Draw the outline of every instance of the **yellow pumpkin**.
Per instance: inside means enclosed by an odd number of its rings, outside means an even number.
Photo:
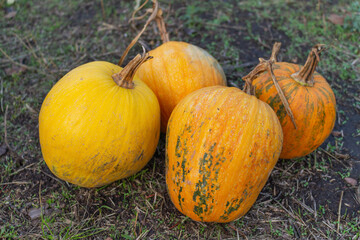
[[[160,129],[160,110],[157,98],[148,86],[137,78],[133,78],[134,66],[122,68],[109,62],[96,61],[79,66],[68,73],[56,83],[46,97],[42,105],[39,118],[39,132],[41,148],[44,159],[49,168],[57,177],[77,185],[90,188],[106,185],[116,180],[130,176],[142,169],[152,157],[157,146]]]
[[[137,72],[137,74],[153,91],[156,95],[159,101],[161,110],[161,131],[165,132],[170,115],[175,107],[185,96],[194,91],[204,87],[219,85],[226,86],[226,78],[220,64],[205,50],[189,43],[173,41],[168,41],[148,53],[155,58],[148,61],[141,66]]]
[[[280,155],[283,137],[281,126],[276,115],[269,105],[245,93],[239,89],[221,86],[212,86],[195,91],[184,98],[175,108],[170,118],[167,130],[166,151],[166,182],[169,195],[171,200],[179,211],[196,221],[213,222],[228,222],[236,219],[244,215],[254,203],[267,180]]]

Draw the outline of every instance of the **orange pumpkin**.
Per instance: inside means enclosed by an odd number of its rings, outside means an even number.
[[[166,142],[166,181],[168,192],[172,201],[178,210],[196,221],[213,222],[228,222],[236,219],[244,215],[254,203],[267,180],[280,155],[283,137],[280,123],[274,112],[269,105],[251,96],[236,88],[220,86],[212,86],[195,91],[184,98],[173,111],[168,124]]]
[[[157,48],[148,53],[154,58],[146,62],[139,68],[136,74],[143,81],[153,90],[159,101],[161,112],[161,131],[165,133],[168,120],[173,110],[180,100],[190,93],[204,87],[216,85],[222,85],[226,86],[226,78],[222,69],[218,62],[208,53],[203,49],[188,43],[182,42],[170,41],[163,44]]]
[[[284,136],[284,140],[283,149],[280,158],[289,159],[304,156],[312,152],[324,142],[331,132],[335,124],[336,112],[336,103],[334,94],[331,88],[325,79],[319,73],[314,72],[319,60],[319,54],[323,49],[323,45],[315,45],[312,49],[304,66],[283,62],[275,62],[272,64],[275,77],[283,92],[288,102],[293,115],[296,128],[286,111],[271,78],[269,71],[264,71],[259,74],[254,74],[250,82],[255,91],[256,96],[261,100],[267,102],[275,111],[281,123]],[[243,78],[249,81],[249,75]]]
[[[223,70],[215,58],[211,56],[208,52],[203,49],[188,43],[175,41],[170,41],[162,15],[162,9],[160,8],[157,0],[152,0],[153,5],[152,9],[148,9],[147,13],[151,14],[142,29],[129,45],[125,51],[118,64],[120,67],[123,62],[127,53],[138,40],[152,20],[156,20],[158,28],[163,44],[155,49],[148,52],[153,58],[140,66],[136,74],[139,78],[147,84],[155,94],[159,101],[161,113],[161,131],[165,132],[169,118],[173,110],[180,100],[190,93],[201,88],[210,86],[219,85],[226,86],[227,82]],[[135,19],[134,14],[146,5],[144,4],[134,11],[131,21]]]

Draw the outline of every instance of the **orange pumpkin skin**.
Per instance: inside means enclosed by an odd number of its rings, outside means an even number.
[[[220,85],[226,86],[226,78],[222,68],[216,60],[211,55],[201,48],[185,42],[168,41],[148,53],[154,58],[141,65],[136,74],[143,81],[151,88],[159,100],[161,112],[161,131],[166,132],[167,123],[172,111],[180,100],[190,93],[198,89],[209,86]]]
[[[314,86],[307,86],[298,82],[290,76],[300,70],[300,65],[283,62],[276,62],[273,66],[275,76],[289,103],[291,109],[293,113],[297,128],[296,130],[280,99],[268,71],[264,72],[254,79],[252,84],[255,88],[255,94],[259,99],[268,103],[275,111],[281,123],[283,131],[284,137],[283,149],[281,153],[280,158],[288,159],[300,157],[304,156],[312,152],[324,142],[331,132],[334,126],[336,117],[336,102],[334,94],[330,86],[326,81],[319,73],[315,72],[313,76],[314,82]]]
[[[269,105],[241,91],[240,89],[220,86],[214,86],[198,90],[188,95],[177,105],[172,114],[167,128],[166,151],[166,180],[168,192],[172,201],[178,210],[195,221],[214,222],[228,222],[236,219],[244,215],[254,203],[267,180],[281,152],[283,136],[280,123],[276,115]]]

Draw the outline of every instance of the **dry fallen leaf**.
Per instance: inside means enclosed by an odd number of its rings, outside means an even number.
[[[4,155],[7,151],[7,147],[6,144],[1,144],[0,147],[0,157]]]
[[[343,136],[343,131],[332,131],[332,135],[335,137],[343,137],[344,135]]]
[[[34,219],[40,218],[41,214],[41,208],[31,208],[30,210],[29,208],[28,214],[31,219],[32,220],[36,220]],[[50,210],[49,210],[47,205],[46,205],[44,206],[43,207],[42,214],[44,215],[48,215],[50,212]]]
[[[335,14],[330,14],[332,15],[328,16],[328,20],[332,23],[338,25],[343,25],[344,21],[344,16],[342,16]]]
[[[335,157],[342,159],[346,159],[350,158],[350,155],[348,154],[343,154],[335,152]]]
[[[17,13],[16,11],[12,11],[8,13],[4,16],[5,19],[9,19],[15,17]]]
[[[8,75],[18,74],[26,71],[27,69],[27,68],[22,66],[18,66],[14,65],[14,66],[5,69],[5,73]]]
[[[298,62],[298,58],[296,57],[295,57],[291,59],[292,64],[293,63],[297,63]]]
[[[353,186],[356,186],[357,184],[357,180],[353,178],[347,177],[343,179],[349,184]]]
[[[65,224],[72,225],[75,223],[69,219],[65,219],[64,222]]]

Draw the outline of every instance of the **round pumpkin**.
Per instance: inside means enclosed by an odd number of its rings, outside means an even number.
[[[137,72],[137,74],[153,91],[156,95],[159,101],[161,110],[161,131],[165,133],[168,120],[173,110],[180,100],[190,93],[204,87],[216,85],[222,85],[226,86],[226,78],[222,69],[218,62],[208,53],[203,49],[185,42],[170,41],[164,43],[148,53],[155,58],[148,61],[141,66]]]
[[[161,113],[161,131],[165,133],[169,118],[173,110],[180,100],[190,93],[201,88],[209,86],[220,85],[226,86],[226,78],[223,70],[215,58],[211,56],[208,52],[203,49],[188,43],[176,41],[170,41],[165,25],[166,25],[162,16],[163,12],[157,0],[152,0],[153,5],[152,9],[148,9],[146,12],[151,14],[142,29],[127,47],[118,64],[120,67],[128,52],[138,40],[142,34],[146,29],[150,22],[156,20],[157,25],[163,44],[148,53],[154,58],[140,66],[136,74],[151,88],[156,95],[159,101]],[[133,15],[130,21],[135,19],[135,14],[146,4],[143,4],[133,12]]]
[[[149,87],[136,77],[132,79],[131,72],[134,68],[122,68],[109,62],[95,61],[80,66],[72,70],[56,83],[46,97],[42,105],[39,118],[39,132],[41,148],[44,159],[48,167],[57,177],[74,184],[88,188],[102,186],[134,174],[143,168],[151,158],[157,146],[160,130],[160,108],[156,97]]]
[[[196,221],[213,222],[228,222],[236,219],[244,215],[254,203],[267,180],[281,152],[283,135],[279,121],[276,115],[269,105],[246,93],[237,88],[220,86],[212,86],[195,91],[184,98],[173,111],[168,124],[166,142],[166,184],[171,200],[179,211]]]
[[[334,126],[336,117],[336,102],[334,94],[330,86],[325,79],[325,78],[315,71],[319,58],[319,54],[323,49],[322,45],[317,45],[312,50],[309,55],[307,62],[304,66],[285,62],[277,62],[273,63],[273,71],[277,81],[281,88],[288,102],[294,118],[295,126],[287,113],[274,84],[271,78],[269,71],[265,71],[257,75],[252,81],[252,86],[255,90],[256,96],[261,100],[266,102],[273,108],[277,115],[282,126],[284,137],[283,149],[280,158],[288,159],[300,157],[304,156],[312,152],[322,144],[330,134]]]

